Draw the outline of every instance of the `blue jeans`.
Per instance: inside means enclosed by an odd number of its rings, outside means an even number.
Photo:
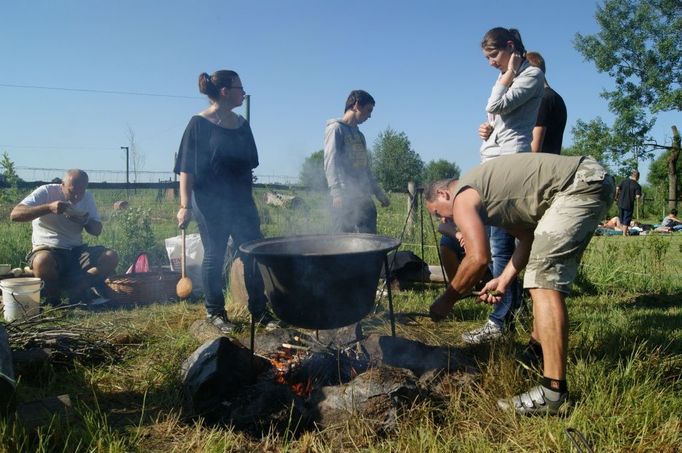
[[[629,209],[620,208],[619,206],[619,219],[622,225],[627,226],[629,226],[631,222],[633,214],[633,210],[631,209],[627,210]]]
[[[458,240],[447,235],[443,234],[440,239],[440,246],[448,248],[454,252],[460,261],[464,258],[465,254],[465,250],[461,245]]]
[[[501,274],[508,263],[515,249],[515,238],[508,233],[504,229],[492,226],[486,226],[486,231],[489,238],[492,260],[490,267],[493,277],[497,277]],[[489,316],[489,320],[501,327],[511,323],[515,310],[519,308],[521,304],[521,288],[518,279],[514,279],[502,298],[501,302],[494,305],[493,311]]]
[[[202,280],[205,296],[205,307],[209,315],[222,314],[225,310],[226,269],[232,261],[234,254],[228,254],[228,239],[232,238],[232,251],[241,258],[244,266],[244,277],[248,298],[248,309],[254,315],[259,315],[267,308],[262,277],[252,257],[239,252],[239,246],[245,242],[262,238],[258,213],[252,199],[237,203],[213,199],[196,194],[193,213],[197,221],[204,251],[202,266]]]

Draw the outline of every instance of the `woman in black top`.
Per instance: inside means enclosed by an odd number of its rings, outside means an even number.
[[[211,103],[208,108],[191,118],[182,139],[174,170],[180,177],[180,208],[176,216],[180,227],[185,229],[193,214],[196,218],[204,249],[202,276],[208,320],[224,333],[230,333],[235,326],[228,321],[225,309],[224,291],[226,287],[225,262],[228,239],[232,237],[232,250],[237,251],[243,242],[262,238],[258,213],[252,195],[252,169],[258,166],[258,155],[252,132],[247,121],[231,110],[242,104],[245,95],[240,78],[236,72],[228,70],[220,70],[211,75],[203,72],[199,77],[199,91],[209,97]],[[249,311],[265,325],[272,319],[266,309],[266,302],[261,274],[254,268],[252,259],[240,254],[245,270],[245,281],[249,299]]]

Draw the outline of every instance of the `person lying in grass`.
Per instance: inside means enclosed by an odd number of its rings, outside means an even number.
[[[618,216],[614,216],[614,217],[605,220],[601,222],[599,226],[602,228],[613,229],[619,230],[621,227],[620,220]]]
[[[502,227],[517,239],[518,243],[510,261],[501,274],[487,283],[481,292],[480,300],[490,303],[500,303],[500,295],[525,267],[524,287],[529,289],[533,302],[534,324],[530,346],[543,360],[543,376],[541,384],[509,399],[499,399],[498,406],[504,410],[513,410],[521,414],[564,414],[570,407],[566,377],[566,360],[568,337],[568,316],[565,301],[577,272],[581,258],[599,222],[607,212],[615,191],[615,180],[591,157],[525,153],[499,157],[476,167],[459,180],[441,180],[430,183],[424,191],[427,210],[440,218],[449,218],[457,225],[467,247],[466,253],[446,291],[430,306],[431,317],[436,321],[444,319],[457,301],[465,296],[482,277],[491,258],[490,246],[485,233],[485,225]]]

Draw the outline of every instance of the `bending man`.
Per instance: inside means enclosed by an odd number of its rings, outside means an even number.
[[[467,252],[447,290],[430,306],[433,320],[440,320],[447,316],[455,302],[468,293],[481,278],[491,258],[490,247],[485,232],[485,225],[494,225],[505,229],[519,241],[511,260],[502,273],[485,285],[481,299],[489,303],[500,303],[500,296],[525,266],[524,287],[529,289],[533,300],[534,328],[544,361],[544,376],[540,385],[510,399],[499,400],[498,405],[503,409],[525,414],[564,412],[568,407],[568,393],[566,381],[566,360],[568,337],[568,318],[565,299],[575,278],[581,257],[597,226],[612,201],[615,188],[614,179],[593,159],[588,157],[545,154],[520,154],[499,157],[475,168],[459,180],[441,180],[430,184],[425,191],[426,206],[432,214],[453,220],[459,228],[467,247]]]

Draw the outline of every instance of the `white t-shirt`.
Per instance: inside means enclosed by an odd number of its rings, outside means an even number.
[[[70,220],[62,214],[50,213],[37,218],[32,221],[32,243],[34,248],[41,246],[47,246],[59,248],[73,248],[83,244],[82,234],[83,226]],[[67,201],[62,191],[61,184],[47,184],[37,188],[20,203],[21,204],[33,207],[50,203],[56,201]],[[81,201],[73,205],[74,209],[88,213],[91,220],[101,222],[92,194],[86,191]]]

